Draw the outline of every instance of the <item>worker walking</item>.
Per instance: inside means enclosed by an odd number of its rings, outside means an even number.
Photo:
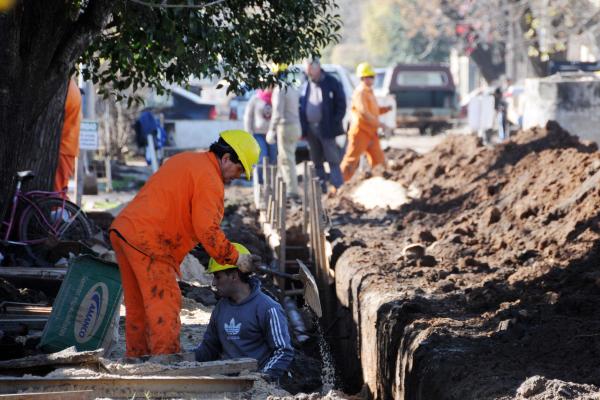
[[[244,129],[253,134],[260,147],[259,165],[257,170],[259,183],[263,184],[263,173],[262,169],[263,159],[267,156],[269,165],[275,165],[277,162],[277,145],[267,143],[266,138],[272,114],[272,88],[266,89],[258,89],[254,95],[250,99],[246,107],[244,115]]]
[[[371,167],[385,163],[385,158],[379,142],[377,131],[380,124],[379,119],[379,115],[390,111],[392,107],[379,107],[372,89],[374,82],[375,72],[369,63],[363,62],[357,66],[356,73],[361,82],[354,91],[352,98],[351,111],[352,117],[348,134],[348,145],[341,166],[344,181],[348,181],[354,174],[359,164],[361,155],[366,152],[368,161]]]
[[[301,136],[301,128],[299,114],[299,106],[300,92],[294,85],[294,83],[290,81],[288,86],[274,88],[272,96],[273,112],[270,123],[269,131],[267,135],[267,143],[276,142],[278,155],[277,160],[279,170],[286,185],[286,189],[288,196],[299,199],[296,163],[296,158],[295,154],[297,143]],[[279,64],[272,68],[276,74],[283,75],[282,78],[288,78],[287,71],[288,66],[284,64]],[[291,74],[289,78],[294,78]]]
[[[309,145],[310,160],[314,163],[316,173],[320,181],[323,192],[326,194],[328,181],[332,186],[332,193],[336,192],[344,182],[340,167],[341,152],[334,138],[345,133],[343,126],[343,119],[346,112],[346,100],[342,85],[334,76],[322,70],[319,58],[313,58],[306,61],[305,69],[308,79],[302,96],[300,100],[300,119],[303,133]],[[324,166],[325,161],[329,167],[329,175],[327,176]]]
[[[172,157],[150,178],[137,195],[115,219],[109,231],[111,241],[119,266],[123,286],[126,311],[126,356],[131,357],[150,355],[176,353],[180,351],[180,324],[181,294],[176,278],[180,274],[179,267],[186,254],[199,242],[209,255],[220,263],[236,265],[244,272],[252,271],[254,259],[248,254],[240,254],[227,239],[220,227],[224,212],[224,185],[240,177],[243,171],[248,179],[252,176],[252,169],[258,160],[260,149],[258,144],[251,134],[240,130],[221,131],[219,140],[211,145],[208,152],[183,152]]]
[[[72,78],[69,81],[65,103],[64,121],[61,136],[58,162],[55,175],[54,184],[54,191],[59,192],[65,190],[65,198],[69,179],[74,175],[75,167],[75,160],[79,153],[79,139],[80,133],[82,98],[79,88]]]

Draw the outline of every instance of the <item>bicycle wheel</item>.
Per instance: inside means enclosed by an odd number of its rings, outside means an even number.
[[[30,244],[25,247],[27,253],[37,265],[45,265],[52,264],[57,261],[50,258],[52,248],[61,240],[76,241],[88,239],[92,236],[91,224],[79,207],[72,203],[65,201],[63,206],[62,199],[48,197],[35,200],[36,207],[30,205],[24,210],[20,221],[19,236],[21,241]]]

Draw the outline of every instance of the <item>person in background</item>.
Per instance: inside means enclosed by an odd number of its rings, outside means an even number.
[[[268,161],[271,166],[277,163],[277,144],[268,144],[266,141],[266,135],[269,129],[269,126],[272,115],[272,88],[268,89],[258,89],[249,101],[246,107],[244,117],[244,126],[245,130],[253,134],[260,147],[260,151],[259,166],[257,170],[259,178],[259,183],[263,184],[263,179],[262,166],[264,157],[268,157]]]
[[[300,118],[303,136],[307,139],[311,159],[315,166],[316,172],[320,180],[323,191],[327,193],[327,182],[331,183],[334,192],[344,183],[340,168],[341,152],[334,138],[345,133],[342,122],[346,111],[346,100],[341,84],[337,79],[323,71],[318,58],[314,58],[306,61],[306,72],[308,79],[303,95],[300,101]],[[330,172],[328,180],[325,172],[324,165],[325,160],[328,164]]]
[[[212,285],[220,298],[213,311],[202,342],[195,350],[195,359],[199,362],[248,357],[257,360],[260,371],[268,381],[276,381],[288,371],[294,357],[294,351],[292,346],[286,318],[281,305],[261,291],[261,285],[258,279],[240,271],[236,265],[219,264],[212,257],[209,262],[207,272],[213,274]],[[240,254],[251,254],[242,244],[232,243]]]
[[[156,157],[157,166],[162,164],[163,156],[163,148],[167,143],[167,134],[158,117],[153,114],[152,109],[148,108],[140,113],[140,115],[134,124],[136,143],[139,148],[144,149],[146,161],[148,165],[152,165],[153,157]],[[153,146],[149,146],[149,138],[152,138],[152,142]],[[153,149],[156,154],[151,154]]]
[[[350,127],[348,134],[348,145],[341,166],[344,181],[348,181],[354,174],[359,164],[361,155],[366,152],[368,162],[371,167],[385,163],[385,157],[380,145],[378,134],[378,129],[380,125],[379,115],[390,111],[392,107],[379,107],[372,89],[375,77],[375,72],[369,63],[363,62],[357,66],[356,73],[361,82],[356,88],[353,94],[351,107],[352,117]]]
[[[66,190],[70,178],[73,177],[75,170],[75,160],[79,153],[79,144],[80,128],[82,116],[82,100],[81,93],[74,79],[70,79],[68,85],[66,96],[63,129],[62,127],[58,162],[55,175],[54,184],[54,191],[58,192],[62,192],[64,197],[67,198]]]
[[[297,143],[301,136],[301,130],[299,114],[299,103],[300,95],[299,91],[292,81],[288,79],[288,85],[283,87],[275,87],[272,96],[273,112],[267,137],[267,142],[276,143],[278,151],[278,163],[279,169],[285,182],[288,196],[295,198],[299,198],[295,153]],[[279,64],[272,68],[275,74],[280,74],[282,78],[287,79],[287,70],[288,66],[284,64]],[[294,79],[290,73],[289,78]]]
[[[227,239],[220,226],[224,213],[224,185],[239,177],[245,172],[247,178],[251,177],[253,165],[258,161],[260,149],[258,144],[250,133],[239,130],[221,131],[219,140],[211,145],[208,152],[184,152],[171,157],[150,178],[131,202],[120,212],[109,229],[109,234],[119,267],[124,294],[126,313],[125,329],[126,339],[126,356],[133,357],[180,352],[180,324],[181,293],[176,279],[180,274],[180,265],[186,255],[199,243],[212,258],[223,264],[237,265],[243,273],[253,271],[255,261],[250,254],[241,254]]]
[[[500,142],[504,141],[508,136],[507,106],[507,104],[504,98],[503,91],[502,87],[497,87],[494,92],[494,107],[496,111],[497,115],[498,133],[498,137]]]

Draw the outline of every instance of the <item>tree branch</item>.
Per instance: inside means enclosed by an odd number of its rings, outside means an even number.
[[[73,26],[71,34],[66,37],[66,41],[60,45],[52,63],[54,67],[51,76],[64,76],[68,73],[74,62],[84,51],[89,45],[94,37],[102,32],[110,12],[111,7],[116,2],[113,0],[90,0],[84,12]]]

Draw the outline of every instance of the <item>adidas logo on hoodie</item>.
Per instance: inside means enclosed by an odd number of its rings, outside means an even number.
[[[241,322],[236,324],[235,319],[231,318],[230,322],[224,324],[224,329],[227,334],[229,340],[235,339],[239,339],[239,334],[241,327]]]

